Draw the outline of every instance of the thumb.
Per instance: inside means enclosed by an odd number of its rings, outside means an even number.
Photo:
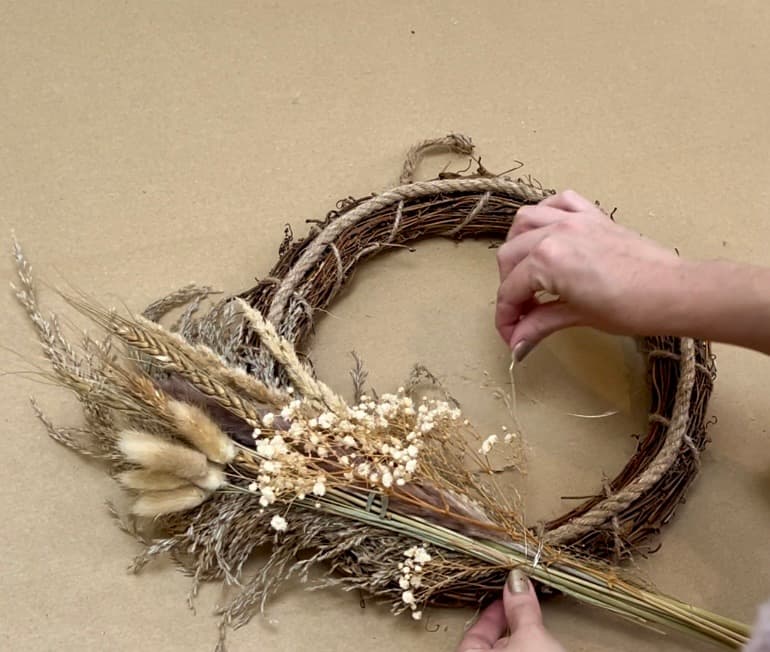
[[[510,574],[503,593],[503,604],[506,618],[512,636],[520,628],[542,627],[542,615],[539,603],[533,585],[520,569],[514,569]]]
[[[559,330],[578,325],[580,320],[573,307],[559,301],[554,301],[538,305],[524,315],[515,326],[509,343],[515,354],[517,362],[522,360],[541,340]]]

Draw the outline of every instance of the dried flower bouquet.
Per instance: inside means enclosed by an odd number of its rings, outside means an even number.
[[[419,619],[426,606],[478,605],[498,594],[507,570],[520,565],[540,585],[646,625],[671,628],[737,649],[748,640],[748,626],[658,593],[626,575],[614,562],[648,539],[671,515],[695,472],[706,439],[703,416],[713,374],[706,344],[664,337],[646,341],[656,390],[651,432],[628,467],[609,485],[610,491],[536,533],[522,521],[516,500],[500,491],[486,459],[493,446],[506,446],[517,463],[516,433],[504,432],[482,439],[452,401],[423,398],[412,382],[392,393],[365,396],[361,367],[353,371],[357,396],[352,405],[319,379],[301,359],[297,346],[312,322],[307,313],[330,303],[356,261],[374,252],[362,225],[368,224],[382,249],[386,232],[392,245],[410,220],[429,232],[434,217],[454,238],[475,224],[482,233],[500,235],[517,205],[538,199],[545,191],[533,184],[492,175],[482,168],[471,178],[412,182],[413,171],[423,153],[436,145],[467,154],[472,149],[467,138],[452,136],[419,144],[409,153],[399,189],[365,200],[348,202],[301,243],[285,242],[272,278],[241,296],[227,297],[201,319],[194,316],[210,289],[188,287],[149,306],[142,315],[123,316],[80,297],[66,297],[70,304],[105,331],[105,340],[87,336],[78,347],[66,336],[56,316],[45,317],[39,305],[29,265],[17,243],[14,250],[19,278],[15,292],[34,325],[51,367],[50,378],[73,391],[83,406],[84,427],[58,428],[33,405],[54,439],[84,455],[99,458],[131,499],[127,511],[112,509],[119,524],[146,546],[131,567],[136,572],[158,555],[168,555],[193,578],[191,599],[203,581],[222,580],[238,590],[223,610],[218,650],[224,650],[226,628],[244,626],[288,577],[307,578],[310,568],[324,566],[328,574],[316,585],[360,589]],[[263,545],[271,547],[270,559],[253,575],[247,577],[243,566]],[[170,309],[188,305],[179,321],[169,329],[158,322]],[[350,229],[356,229],[358,247],[342,244]],[[654,503],[654,491],[665,497]]]

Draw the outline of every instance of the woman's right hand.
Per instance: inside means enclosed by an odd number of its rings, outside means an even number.
[[[500,280],[496,313],[496,328],[519,360],[542,339],[558,330],[573,326],[588,326],[617,334],[644,335],[668,326],[660,321],[674,319],[672,314],[660,315],[676,303],[691,272],[691,264],[679,258],[677,254],[614,222],[593,203],[571,190],[547,198],[538,204],[519,208],[506,240],[497,253]],[[557,300],[540,303],[536,296],[542,292],[556,296]]]

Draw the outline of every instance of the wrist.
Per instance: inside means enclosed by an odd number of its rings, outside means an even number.
[[[670,276],[668,292],[662,313],[668,333],[682,337],[696,337],[702,339],[712,339],[703,332],[710,319],[709,311],[711,306],[718,302],[717,294],[720,286],[712,280],[719,274],[714,262],[684,259],[678,258],[673,272]]]
[[[757,266],[720,260],[699,261],[681,259],[671,275],[666,303],[661,311],[663,322],[658,332],[685,337],[690,337],[751,348],[770,353],[770,269]]]
[[[642,282],[646,284],[646,289],[638,295],[639,300],[628,306],[639,335],[664,335],[701,337],[691,334],[699,329],[704,320],[701,313],[708,300],[700,296],[703,292],[696,287],[706,272],[702,263],[677,257],[672,257],[659,263]]]

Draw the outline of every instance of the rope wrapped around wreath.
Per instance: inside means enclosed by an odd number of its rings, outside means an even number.
[[[415,170],[426,153],[437,150],[471,156],[474,147],[468,137],[452,134],[438,139],[421,141],[408,152],[398,187],[368,197],[343,199],[323,220],[316,221],[307,236],[296,241],[289,229],[269,276],[239,296],[268,318],[282,335],[300,350],[308,343],[316,312],[327,308],[349,280],[359,263],[391,247],[406,246],[427,237],[504,239],[520,206],[535,203],[554,193],[531,179],[515,179],[491,174],[479,163],[477,172],[467,175],[444,175],[429,181],[414,181]],[[646,358],[652,397],[648,432],[639,439],[636,451],[619,474],[592,497],[561,516],[539,526],[540,533],[549,544],[568,545],[592,557],[616,561],[634,554],[654,551],[652,540],[671,519],[699,470],[699,456],[708,443],[706,412],[715,377],[715,366],[708,342],[665,336],[639,338]],[[289,383],[252,335],[244,330],[239,354],[252,371],[270,385],[281,386]]]

